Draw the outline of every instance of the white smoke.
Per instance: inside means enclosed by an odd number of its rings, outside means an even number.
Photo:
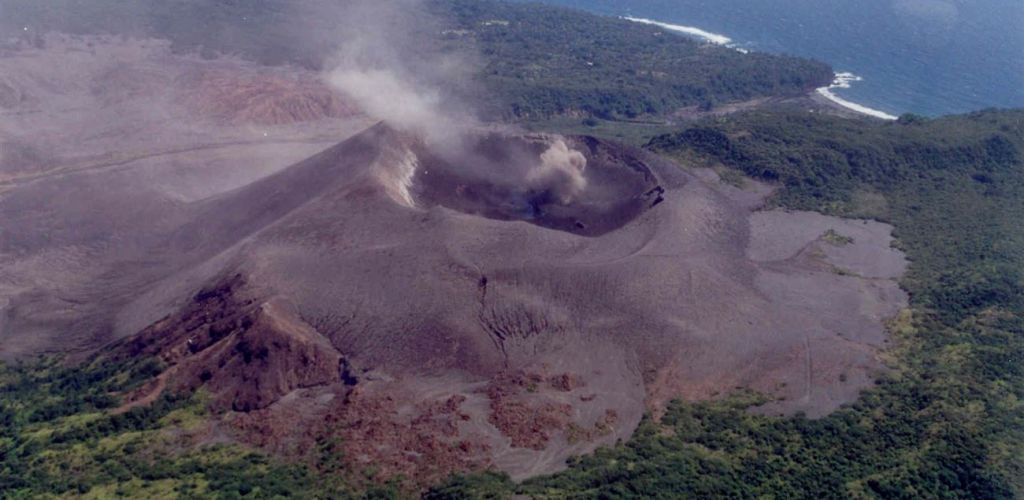
[[[441,115],[439,94],[435,91],[416,88],[387,69],[365,69],[345,67],[340,67],[329,74],[328,80],[331,85],[351,99],[368,115],[387,122],[396,128],[419,131],[426,129],[426,125],[436,122]]]
[[[441,28],[423,7],[423,0],[346,0],[348,18],[339,29],[339,48],[327,63],[323,78],[326,82],[369,116],[425,141],[433,152],[455,168],[468,170],[475,177],[501,183],[514,183],[532,190],[547,193],[555,203],[570,204],[586,187],[586,156],[572,149],[563,138],[552,138],[539,158],[526,148],[499,162],[476,148],[486,147],[479,134],[482,127],[462,94],[450,92],[454,84],[472,79],[474,57],[464,51],[449,52],[430,45]]]
[[[580,152],[570,148],[563,139],[559,138],[552,143],[549,148],[540,155],[541,163],[527,174],[527,180],[532,186],[548,190],[560,203],[565,204],[571,203],[586,187],[587,183],[584,174],[587,163],[586,157]]]
[[[432,143],[457,137],[474,122],[467,107],[455,102],[441,91],[456,82],[465,81],[470,64],[463,64],[463,54],[444,54],[430,46],[434,31],[426,28],[437,23],[424,11],[421,0],[399,0],[384,2],[369,0],[351,0],[345,8],[350,20],[339,31],[339,50],[327,63],[324,78],[327,83],[350,100],[370,117],[384,121],[394,128],[415,134]]]

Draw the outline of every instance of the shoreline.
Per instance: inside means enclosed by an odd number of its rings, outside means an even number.
[[[700,38],[712,44],[724,46],[745,54],[749,53],[748,49],[741,48],[736,45],[730,37],[720,34],[707,31],[696,27],[673,24],[646,18],[640,18],[626,15],[618,18],[628,21],[643,24],[656,26],[667,30],[676,32],[695,37]]]
[[[874,109],[845,99],[832,92],[833,89],[851,88],[851,82],[863,81],[862,78],[852,73],[846,72],[836,72],[834,80],[831,85],[815,89],[815,93],[835,105],[859,114],[890,121],[897,120],[898,116],[893,115],[880,110]]]
[[[672,24],[645,18],[639,18],[626,15],[619,18],[637,23],[657,26],[666,29],[702,38],[709,42],[719,45],[726,45],[731,43],[732,39],[724,35],[709,32],[696,27]]]
[[[832,105],[857,114],[890,121],[897,120],[898,116],[850,101],[836,94],[832,89],[841,89],[850,88],[853,82],[863,81],[861,77],[849,72],[836,72],[832,83],[827,86],[816,88],[813,95],[819,96]],[[668,23],[647,18],[641,18],[627,15],[618,17],[628,21],[648,25],[656,26],[666,30],[672,31],[699,38],[713,44],[731,48],[745,54],[751,52],[746,49],[737,47],[732,38],[724,35],[707,31],[697,27]]]

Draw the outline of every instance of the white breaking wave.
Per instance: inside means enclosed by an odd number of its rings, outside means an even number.
[[[852,82],[863,81],[861,77],[849,72],[840,72],[835,74],[835,78],[831,85],[816,89],[818,93],[827,99],[843,107],[859,113],[886,120],[895,120],[899,117],[849,101],[835,94],[832,90],[837,88],[844,89],[850,88]],[[672,24],[645,18],[640,18],[629,16],[622,16],[621,19],[644,24],[657,26],[665,29],[701,38],[711,43],[728,47],[745,54],[749,53],[749,50],[738,47],[727,36],[706,31],[695,27]]]
[[[837,104],[848,109],[867,115],[886,120],[895,120],[899,117],[849,101],[840,97],[833,92],[832,89],[847,89],[851,87],[852,82],[862,81],[862,78],[850,72],[840,72],[835,74],[835,78],[830,86],[818,88],[817,92],[824,97]]]
[[[694,27],[685,26],[666,23],[644,18],[637,18],[629,16],[623,16],[622,19],[640,23],[658,26],[662,28],[687,34],[705,39],[715,44],[724,45],[731,43],[732,39],[726,36],[710,32]]]
[[[715,44],[728,46],[731,48],[732,39],[727,36],[710,32],[694,27],[666,23],[644,18],[639,18],[628,16],[622,16],[621,19],[639,23],[657,26],[665,29],[682,33],[701,38]],[[736,49],[742,52],[746,53],[746,49]]]

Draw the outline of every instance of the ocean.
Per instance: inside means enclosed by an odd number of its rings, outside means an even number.
[[[602,14],[631,18],[638,22],[657,23],[681,33],[742,50],[763,51],[809,57],[831,64],[837,73],[837,82],[820,93],[849,108],[884,118],[909,113],[931,116],[966,112],[993,107],[1024,107],[1024,0],[596,0],[545,0],[545,3],[567,6]]]

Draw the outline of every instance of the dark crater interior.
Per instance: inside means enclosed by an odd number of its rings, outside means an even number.
[[[599,236],[618,229],[662,201],[664,191],[655,175],[634,150],[590,137],[517,136],[489,133],[469,138],[458,154],[446,154],[424,148],[416,151],[420,163],[414,177],[413,193],[419,206],[442,206],[465,213],[498,220],[530,222],[539,226],[585,236]],[[542,165],[541,155],[560,139],[587,159],[582,174],[584,185],[567,200],[561,193],[565,190],[557,184],[569,181],[558,176],[538,182],[531,174]]]

